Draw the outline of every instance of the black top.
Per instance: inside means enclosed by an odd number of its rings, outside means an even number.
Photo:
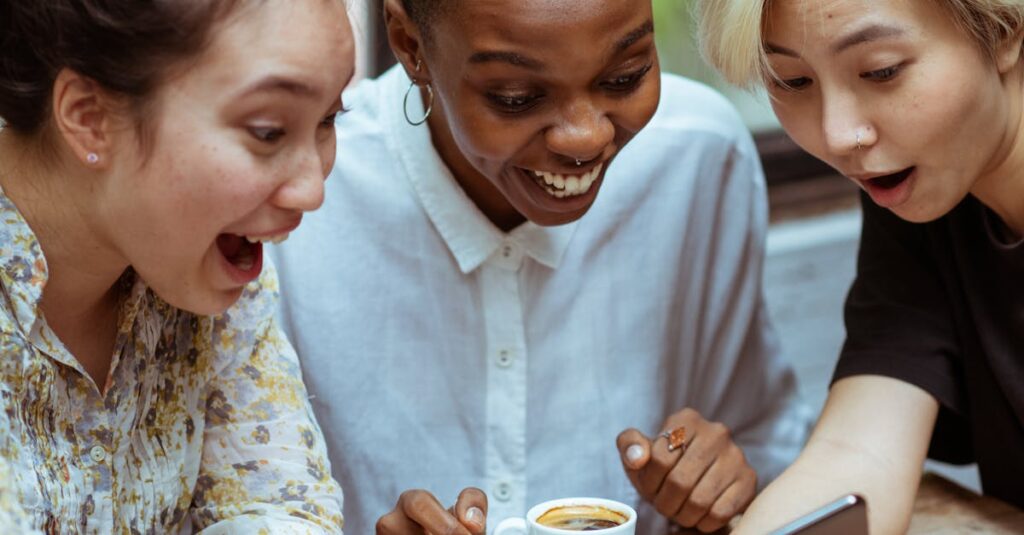
[[[892,377],[922,387],[942,404],[932,440],[928,457],[957,464],[978,463],[984,492],[1024,508],[1024,242],[1010,243],[1002,221],[973,197],[968,197],[949,214],[929,224],[915,224],[906,222],[862,196],[864,219],[856,279],[848,296],[845,308],[847,336],[833,381],[853,375],[872,374]]]

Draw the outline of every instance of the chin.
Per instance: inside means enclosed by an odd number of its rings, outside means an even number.
[[[946,200],[941,202],[929,201],[909,202],[902,206],[892,209],[892,212],[902,219],[909,222],[919,224],[929,223],[941,218],[951,212],[964,199],[963,198]]]
[[[223,313],[236,303],[241,296],[245,288],[239,288],[232,290],[219,290],[208,289],[198,293],[193,292],[188,295],[172,295],[166,296],[160,295],[167,303],[181,310],[201,316],[216,316]]]
[[[527,219],[540,226],[558,226],[572,223],[582,218],[589,210],[591,205],[581,210],[570,212],[566,212],[552,213],[548,212],[535,214],[530,214],[526,215]]]

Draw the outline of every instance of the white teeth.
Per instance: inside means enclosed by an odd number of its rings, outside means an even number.
[[[574,195],[580,192],[581,186],[580,179],[573,176],[566,179],[565,184],[565,191],[570,194]]]
[[[600,174],[603,167],[603,163],[596,166],[586,173],[580,176],[568,176],[540,171],[533,171],[539,182],[543,182],[547,187],[544,188],[548,193],[557,198],[562,198],[580,195],[587,193]]]
[[[245,236],[245,239],[250,243],[269,243],[278,244],[283,242],[289,237],[289,233],[282,233],[282,234],[267,236]]]

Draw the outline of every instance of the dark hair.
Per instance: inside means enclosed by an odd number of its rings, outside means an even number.
[[[417,25],[424,36],[429,39],[431,26],[435,21],[438,15],[451,9],[454,0],[402,0],[402,4],[406,12]]]
[[[142,105],[171,66],[200,52],[206,44],[210,28],[232,10],[236,0],[0,0],[0,116],[9,128],[27,134],[36,133],[48,120],[52,90],[57,74],[66,67],[95,81],[106,89],[129,98],[133,105]]]

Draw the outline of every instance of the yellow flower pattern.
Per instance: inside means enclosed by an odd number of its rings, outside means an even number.
[[[331,476],[322,434],[312,413],[295,353],[281,332],[272,314],[278,290],[276,276],[270,264],[230,310],[217,317],[198,316],[175,308],[160,299],[130,269],[121,279],[123,300],[113,361],[105,392],[101,392],[46,324],[38,306],[47,277],[47,265],[34,234],[11,201],[0,191],[0,489],[0,533],[40,531],[46,533],[177,533],[190,529],[204,533],[341,533],[341,490]]]

